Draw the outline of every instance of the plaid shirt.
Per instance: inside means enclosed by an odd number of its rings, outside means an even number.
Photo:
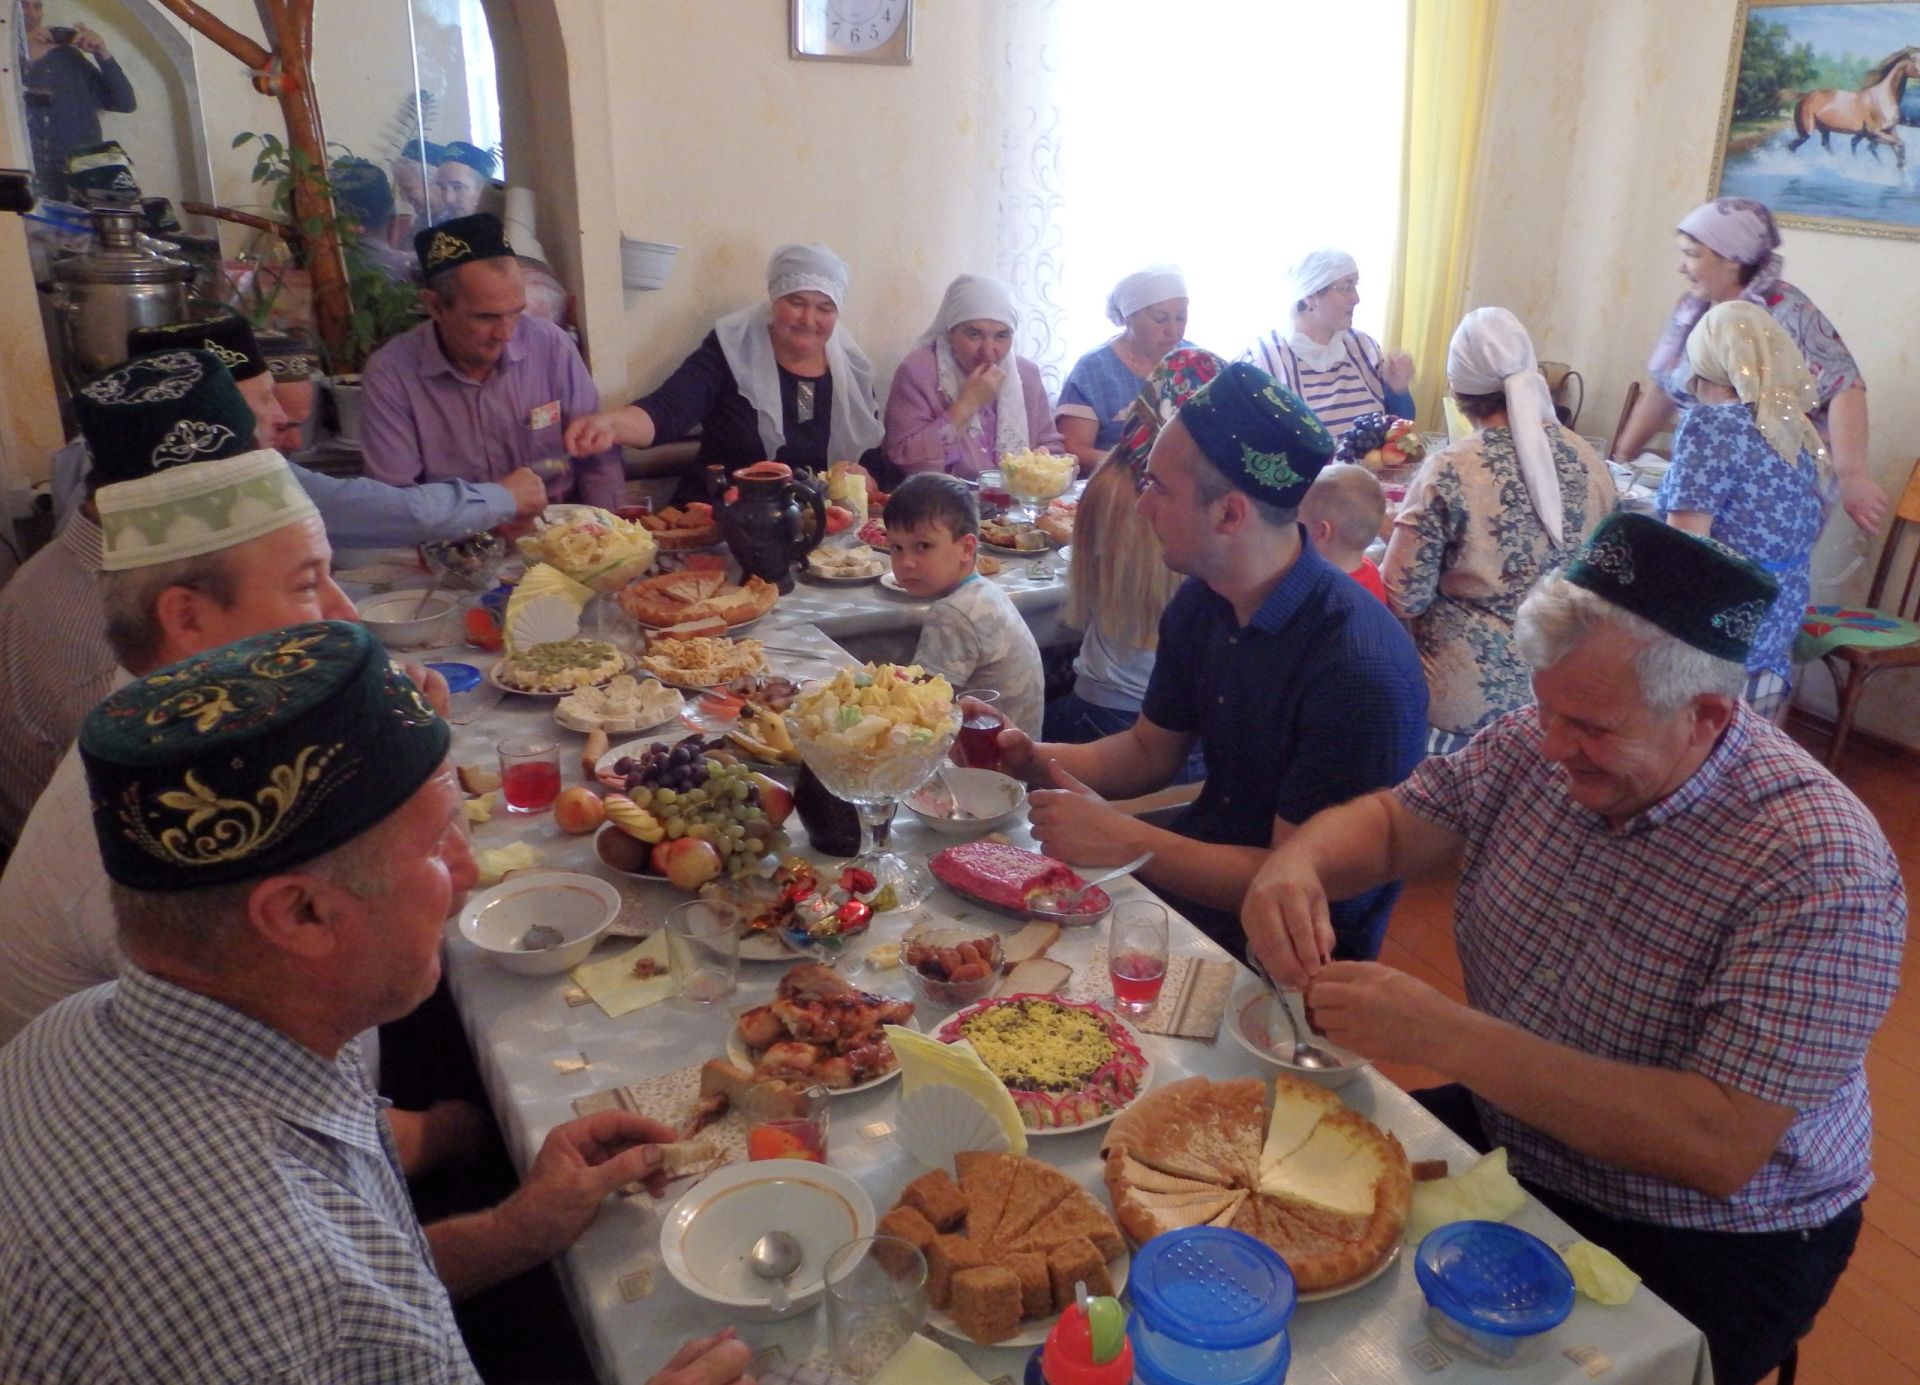
[[[1769,1160],[1740,1192],[1723,1201],[1660,1178],[1603,1166],[1482,1101],[1478,1107],[1490,1138],[1510,1149],[1515,1175],[1619,1217],[1672,1226],[1741,1233],[1820,1226],[1863,1195],[1871,1184],[1871,1116],[1862,1060],[1898,985],[1907,908],[1897,861],[1866,807],[1786,736],[1742,706],[1707,761],[1678,791],[1616,829],[1567,797],[1556,770],[1540,756],[1537,716],[1531,707],[1508,713],[1453,757],[1429,760],[1395,793],[1403,806],[1467,839],[1454,926],[1469,1002],[1477,1009],[1568,1047],[1614,1061],[1690,1072],[1799,1113]]]
[[[0,1380],[181,1381],[473,1382],[475,1376],[406,1193],[378,1101],[368,1088],[354,1044],[330,1064],[256,1020],[134,968],[118,982],[82,993],[49,1010],[0,1054]]]

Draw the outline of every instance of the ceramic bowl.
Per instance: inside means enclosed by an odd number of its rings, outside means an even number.
[[[532,977],[566,972],[584,960],[621,911],[622,899],[615,886],[596,876],[560,871],[539,871],[502,882],[468,900],[459,917],[460,934],[508,971]],[[565,941],[555,947],[532,951],[521,948],[520,939],[536,923],[559,929]]]
[[[410,649],[454,644],[460,605],[458,594],[441,591],[428,594],[427,588],[389,592],[358,603],[360,619],[387,649]],[[423,612],[417,617],[413,614],[417,607]]]
[[[732,1316],[759,1321],[808,1311],[824,1296],[824,1268],[829,1255],[847,1242],[874,1234],[876,1219],[871,1198],[856,1180],[832,1166],[802,1160],[776,1159],[726,1164],[683,1194],[662,1219],[661,1253],[670,1274],[692,1294],[727,1309]],[[802,1262],[786,1282],[791,1306],[780,1316],[771,1311],[767,1282],[755,1276],[747,1263],[748,1252],[761,1235],[775,1229],[787,1231],[801,1245]]]
[[[948,798],[938,774],[905,800],[907,807],[919,821],[936,831],[948,835],[977,836],[1000,829],[1025,807],[1028,791],[1020,781],[996,771],[948,766],[944,769],[944,781],[951,791],[954,805],[975,816],[958,818],[944,815],[939,811]]]
[[[1343,1087],[1370,1065],[1368,1060],[1310,1032],[1303,1020],[1300,1027],[1303,1038],[1341,1061],[1335,1068],[1308,1068],[1290,1061],[1294,1037],[1278,1007],[1290,1002],[1297,1020],[1301,1015],[1299,992],[1277,993],[1258,979],[1242,984],[1231,997],[1227,1018],[1227,1028],[1244,1049],[1263,1062],[1299,1078],[1329,1088]]]

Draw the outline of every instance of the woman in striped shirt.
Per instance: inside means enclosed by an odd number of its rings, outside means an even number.
[[[1358,416],[1377,411],[1412,420],[1415,406],[1409,392],[1416,367],[1407,352],[1385,353],[1375,339],[1353,328],[1353,312],[1360,300],[1357,264],[1348,253],[1330,248],[1311,252],[1289,268],[1288,276],[1293,304],[1291,333],[1283,337],[1279,329],[1266,333],[1243,355],[1305,400],[1335,439],[1342,437]]]

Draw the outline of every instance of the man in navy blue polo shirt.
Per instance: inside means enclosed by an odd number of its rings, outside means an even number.
[[[1156,855],[1140,876],[1236,956],[1246,944],[1238,917],[1243,895],[1267,853],[1316,811],[1403,780],[1423,756],[1428,689],[1413,642],[1381,603],[1312,550],[1294,517],[1300,500],[1333,452],[1333,440],[1305,404],[1256,367],[1236,362],[1187,402],[1152,445],[1139,503],[1173,569],[1190,575],[1162,616],[1156,663],[1139,719],[1129,730],[1085,745],[1034,744],[1018,732],[1002,733],[1003,764],[1059,787],[1032,795],[1032,826],[1047,854],[1080,865],[1120,864],[1150,850]],[[1378,954],[1398,882],[1332,904],[1337,958],[1369,959]],[[1201,794],[1167,829],[1122,814],[1103,800],[1135,797],[1171,784],[1197,736],[1209,771]]]

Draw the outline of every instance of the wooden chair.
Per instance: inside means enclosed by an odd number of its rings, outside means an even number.
[[[1892,525],[1879,559],[1866,602],[1876,616],[1912,621],[1920,618],[1920,459],[1917,459],[1905,490],[1898,503]],[[1871,677],[1887,670],[1920,668],[1920,642],[1888,647],[1841,645],[1820,656],[1834,678],[1837,708],[1831,743],[1825,762],[1829,770],[1836,767],[1844,751],[1859,702]],[[1897,575],[1896,569],[1904,570],[1897,601],[1886,602],[1890,578]]]

